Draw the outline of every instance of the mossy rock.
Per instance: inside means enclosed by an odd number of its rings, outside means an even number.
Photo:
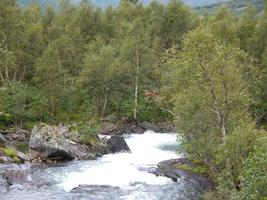
[[[99,144],[101,142],[98,136],[93,134],[85,134],[87,135],[82,135],[81,139],[81,143],[82,142],[88,146],[91,146]]]
[[[15,149],[8,147],[4,149],[4,153],[8,156],[12,158],[17,157],[17,153]]]
[[[21,162],[21,160],[18,156],[18,154],[16,150],[17,149],[15,149],[11,147],[6,147],[4,148],[0,148],[0,152],[4,153],[5,155],[6,156],[12,159],[14,162],[19,163]]]
[[[15,162],[20,163],[21,162],[20,158],[19,158],[16,156],[12,158]]]
[[[187,171],[198,174],[208,174],[209,170],[207,169],[209,168],[203,165],[188,165],[184,164],[182,165],[177,165],[177,168],[182,170]]]
[[[190,160],[187,158],[178,158],[180,159],[175,159],[161,162],[158,165],[160,168],[169,170],[173,170],[177,169],[202,175],[208,175],[209,171],[209,169],[203,162],[196,160]]]
[[[40,122],[29,121],[25,123],[25,128],[27,129],[31,129]]]

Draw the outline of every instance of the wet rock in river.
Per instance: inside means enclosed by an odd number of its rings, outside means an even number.
[[[108,185],[80,185],[77,187],[73,188],[71,192],[76,193],[90,192],[95,191],[100,191],[98,190],[105,191],[110,191],[119,190],[120,188],[121,187],[116,187]]]
[[[6,179],[7,183],[10,185],[21,185],[27,182],[32,180],[31,173],[30,175],[29,171],[25,170],[9,170],[3,173],[3,178]]]
[[[120,152],[122,151],[126,152],[130,152],[131,151],[124,138],[119,136],[112,136],[107,142],[108,146],[110,149],[112,153]]]
[[[150,173],[152,173],[158,176],[164,176],[170,178],[174,181],[176,182],[181,178],[190,182],[193,182],[199,185],[202,189],[207,190],[211,188],[212,187],[212,183],[210,178],[204,173],[198,173],[193,170],[195,166],[186,158],[178,158],[180,159],[175,159],[163,161],[159,163],[157,168],[152,168],[150,169]],[[191,170],[188,170],[184,169],[186,165]]]

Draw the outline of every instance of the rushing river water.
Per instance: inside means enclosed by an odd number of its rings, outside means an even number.
[[[179,157],[175,151],[178,146],[176,134],[163,134],[147,132],[141,135],[134,134],[125,136],[127,143],[131,149],[131,153],[119,153],[106,155],[95,161],[74,161],[63,165],[46,168],[37,168],[33,170],[31,179],[34,179],[46,184],[44,186],[38,187],[33,185],[21,186],[12,186],[10,190],[4,194],[0,194],[0,199],[7,200],[86,200],[181,200],[190,200],[199,199],[201,191],[198,185],[179,178],[177,183],[165,177],[158,177],[153,174],[149,173],[149,169],[156,166],[158,162]],[[84,185],[82,186],[77,189],[78,185]]]

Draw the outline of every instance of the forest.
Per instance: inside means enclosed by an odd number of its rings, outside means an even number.
[[[124,117],[134,121],[163,122],[174,122],[182,140],[182,148],[190,158],[205,164],[214,183],[214,190],[204,194],[204,199],[221,200],[227,199],[266,200],[267,196],[267,45],[267,0],[264,1],[264,11],[256,12],[254,5],[249,5],[244,13],[237,16],[227,7],[223,6],[211,13],[199,14],[178,0],[171,0],[166,6],[155,0],[145,7],[136,0],[122,0],[118,6],[101,9],[94,6],[88,0],[83,0],[77,5],[73,5],[67,0],[61,0],[59,10],[52,7],[43,9],[37,4],[33,3],[26,7],[20,7],[16,0],[0,0],[0,129],[17,128],[31,129],[37,123],[57,124],[61,123],[70,124],[79,123],[91,131],[105,119],[113,115]]]

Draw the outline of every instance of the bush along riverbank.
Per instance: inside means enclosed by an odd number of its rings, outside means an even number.
[[[170,91],[175,107],[176,123],[180,133],[183,149],[191,159],[201,161],[208,167],[210,176],[215,184],[215,190],[206,194],[204,198],[214,200],[233,200],[237,199],[251,200],[266,199],[267,195],[267,140],[266,121],[265,114],[257,120],[256,117],[256,110],[252,111],[255,107],[258,100],[255,96],[255,89],[262,74],[266,80],[266,75],[259,66],[248,67],[251,59],[249,52],[245,52],[239,48],[235,46],[235,30],[227,30],[233,33],[231,39],[221,35],[229,26],[227,20],[219,14],[206,23],[194,30],[186,34],[181,50],[174,49],[170,59],[167,64],[171,73],[165,77],[169,82]],[[266,8],[262,17],[266,22],[267,10],[267,0],[266,2]],[[262,106],[261,109],[262,114],[266,112],[266,107]],[[265,99],[262,103],[266,106],[266,94]],[[258,23],[259,27],[263,24]],[[219,22],[215,19],[221,19]]]

